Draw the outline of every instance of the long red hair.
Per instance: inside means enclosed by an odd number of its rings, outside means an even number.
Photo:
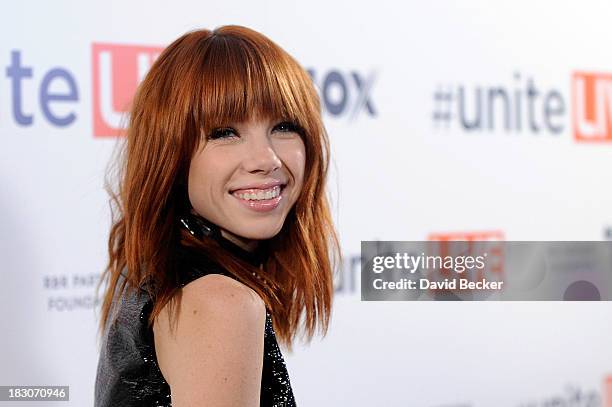
[[[163,51],[139,86],[132,102],[124,147],[115,163],[119,171],[116,192],[107,184],[113,220],[108,241],[109,261],[97,289],[106,281],[100,326],[101,332],[110,323],[109,316],[117,295],[143,286],[155,301],[148,321],[149,327],[166,304],[177,313],[182,291],[178,287],[177,244],[189,246],[223,265],[233,275],[258,293],[270,309],[277,337],[289,350],[300,327],[310,342],[318,325],[324,336],[328,329],[333,297],[333,271],[342,260],[338,239],[331,217],[326,188],[329,158],[329,140],[322,121],[319,97],[308,74],[295,59],[262,34],[242,26],[228,25],[212,30],[203,29],[184,34]],[[267,241],[270,255],[260,273],[266,284],[253,277],[252,266],[228,254],[213,239],[198,240],[180,227],[176,217],[190,207],[186,189],[188,169],[192,155],[213,128],[255,117],[289,118],[302,127],[306,151],[306,164],[303,188],[278,235]],[[118,283],[122,271],[126,278],[123,284]]]

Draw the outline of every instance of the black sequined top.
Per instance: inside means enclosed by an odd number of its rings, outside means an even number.
[[[128,407],[171,406],[171,391],[158,366],[155,352],[152,328],[147,329],[147,322],[154,302],[143,288],[136,294],[125,294],[116,302],[118,315],[115,323],[107,327],[103,335],[95,383],[95,407]],[[267,309],[264,336],[264,350],[260,400],[260,406],[281,407],[296,406],[285,362],[276,339],[270,312]],[[180,252],[181,266],[181,287],[204,275],[213,273],[231,276],[220,266],[181,246]],[[261,258],[245,250],[223,238],[216,237],[220,244],[235,254],[256,265],[261,262]],[[124,276],[120,275],[120,283]]]

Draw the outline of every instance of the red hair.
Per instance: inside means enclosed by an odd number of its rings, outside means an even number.
[[[114,295],[143,286],[155,300],[148,322],[149,326],[168,302],[170,310],[180,305],[181,291],[178,285],[177,244],[189,246],[223,265],[235,277],[256,291],[270,309],[277,338],[290,349],[301,322],[309,342],[318,326],[325,335],[328,328],[333,296],[333,269],[342,261],[337,234],[333,225],[325,186],[329,160],[329,141],[322,121],[319,97],[308,74],[292,57],[264,35],[245,27],[230,25],[211,30],[198,30],[184,34],[163,51],[139,86],[132,102],[126,140],[126,146],[117,162],[120,171],[117,192],[106,186],[111,198],[113,221],[108,241],[109,261],[98,286],[104,281],[108,283],[104,294],[100,327],[102,332],[109,322]],[[176,217],[190,207],[186,186],[190,159],[211,129],[233,122],[245,121],[253,117],[287,118],[295,122],[302,128],[306,152],[305,178],[302,190],[278,235],[266,241],[271,253],[260,273],[266,284],[253,277],[252,266],[228,254],[213,239],[198,240],[180,227]],[[119,275],[125,269],[125,284],[119,284]]]

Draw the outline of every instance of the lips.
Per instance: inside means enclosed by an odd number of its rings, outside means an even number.
[[[271,188],[280,188],[278,195],[273,198],[265,199],[245,199],[238,196],[249,191],[255,191],[261,193],[262,189],[256,188],[258,189],[249,188],[251,189],[242,189],[235,191],[231,194],[244,207],[250,210],[258,212],[267,212],[272,211],[279,206],[279,205],[284,198],[283,191],[285,187],[281,184],[280,186]]]

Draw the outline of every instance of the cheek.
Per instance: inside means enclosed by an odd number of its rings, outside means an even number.
[[[303,141],[300,139],[295,142],[285,146],[283,153],[283,160],[292,174],[297,185],[302,186],[305,170],[306,156],[305,147]]]
[[[189,168],[189,174],[188,185],[190,198],[194,204],[203,202],[210,196],[216,182],[215,176],[218,176],[220,168],[219,167],[223,164],[223,160],[218,160],[215,154],[209,154],[201,152],[193,158]],[[216,167],[218,171],[214,171]]]
[[[203,196],[205,196],[205,185],[206,177],[204,177],[202,173],[201,164],[193,161],[190,165],[189,171],[188,182],[188,193],[190,201],[193,206],[197,208],[201,201]]]

